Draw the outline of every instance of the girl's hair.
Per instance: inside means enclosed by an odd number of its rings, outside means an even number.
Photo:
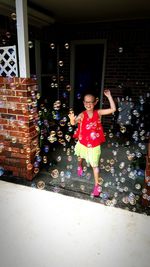
[[[86,91],[83,96],[83,100],[85,96],[89,95],[93,96],[95,100],[98,98],[96,94],[94,93],[96,92],[90,91]]]
[[[86,92],[84,95],[84,97],[88,95],[92,96],[94,100],[93,100],[96,104],[94,107],[94,109],[98,109],[99,108],[99,104],[97,103],[99,103],[99,99],[96,94],[90,91],[91,92]],[[84,101],[84,98],[83,99]]]

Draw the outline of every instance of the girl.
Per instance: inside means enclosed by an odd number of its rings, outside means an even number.
[[[101,144],[105,141],[105,137],[103,132],[103,128],[101,124],[101,116],[111,114],[116,111],[116,107],[113,99],[111,95],[110,90],[104,90],[104,94],[108,99],[111,108],[105,109],[99,109],[95,110],[94,108],[99,100],[92,94],[85,94],[83,103],[84,105],[85,111],[81,112],[78,116],[73,115],[75,114],[71,110],[69,114],[70,122],[73,125],[78,124],[78,127],[74,135],[75,138],[78,138],[78,141],[75,146],[75,153],[78,157],[78,175],[82,177],[83,169],[82,162],[83,164],[83,159],[92,166],[95,184],[92,193],[93,196],[100,196],[99,175],[99,162],[101,151]]]

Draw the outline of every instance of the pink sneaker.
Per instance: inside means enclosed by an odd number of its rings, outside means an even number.
[[[101,187],[99,185],[95,185],[97,186],[94,186],[94,188],[92,192],[92,195],[96,197],[98,197],[100,195],[101,191]]]
[[[77,169],[78,176],[82,176],[83,172],[83,170],[81,166],[80,165]]]

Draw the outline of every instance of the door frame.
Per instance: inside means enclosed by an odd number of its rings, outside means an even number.
[[[71,42],[70,49],[70,84],[72,89],[70,92],[70,98],[69,100],[70,108],[72,108],[74,103],[74,96],[75,78],[75,50],[77,45],[88,44],[103,44],[104,46],[103,62],[102,65],[101,87],[100,98],[100,109],[102,106],[103,96],[104,80],[105,70],[106,52],[107,43],[106,39],[88,39],[86,40],[74,40]]]

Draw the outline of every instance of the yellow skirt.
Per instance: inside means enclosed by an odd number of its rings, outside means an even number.
[[[99,162],[101,153],[101,147],[100,145],[92,148],[92,147],[89,148],[83,145],[78,141],[74,148],[75,154],[76,155],[81,158],[84,159],[85,159],[86,163],[91,165],[91,167],[97,167],[99,166]]]

